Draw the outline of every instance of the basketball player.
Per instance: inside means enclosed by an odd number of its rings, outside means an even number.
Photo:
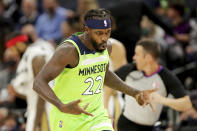
[[[156,90],[148,90],[141,92],[127,85],[116,76],[115,74],[108,70],[108,65],[109,55],[111,51],[111,47],[108,42],[111,32],[110,11],[103,9],[94,9],[88,11],[84,17],[85,25],[85,31],[82,33],[77,33],[73,35],[62,43],[57,49],[55,53],[50,60],[39,73],[34,81],[34,85],[33,89],[43,98],[53,104],[53,106],[50,112],[50,122],[52,131],[113,131],[112,125],[107,113],[108,112],[104,109],[103,100],[103,92],[102,88],[104,83],[108,86],[116,90],[118,90],[131,96],[136,98],[136,99],[140,105],[147,104],[149,103],[149,95]],[[55,82],[53,90],[49,87],[48,82],[55,79]]]

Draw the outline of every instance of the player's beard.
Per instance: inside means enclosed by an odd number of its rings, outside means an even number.
[[[97,44],[97,42],[93,39],[91,37],[91,41],[92,45],[96,51],[97,52],[103,52],[105,50],[103,49],[99,49],[99,45],[101,44]]]

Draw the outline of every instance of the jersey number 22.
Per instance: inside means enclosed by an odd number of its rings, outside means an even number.
[[[103,84],[103,80],[102,75],[101,77],[100,75],[96,77],[95,81],[97,82],[101,81],[100,82],[95,92],[92,91],[92,87],[94,86],[94,79],[90,77],[85,80],[84,83],[89,83],[90,81],[90,85],[89,86],[82,95],[88,95],[99,94],[101,91],[101,87]]]

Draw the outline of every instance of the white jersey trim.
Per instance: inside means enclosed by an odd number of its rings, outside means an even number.
[[[112,124],[110,123],[101,123],[99,124],[94,126],[90,128],[90,131],[94,130],[95,129],[100,128],[105,126],[110,127],[112,128]]]
[[[82,66],[91,64],[103,61],[107,60],[109,58],[106,56],[98,56],[100,57],[90,58],[83,61],[82,62],[81,64]]]

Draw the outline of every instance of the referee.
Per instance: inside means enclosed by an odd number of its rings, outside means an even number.
[[[158,89],[156,93],[153,93],[152,98],[152,104],[155,110],[154,113],[149,106],[143,107],[138,105],[135,99],[125,94],[125,105],[123,109],[123,112],[118,121],[118,131],[152,131],[155,123],[159,118],[163,107],[163,105],[168,106],[178,111],[185,111],[191,109],[192,105],[189,97],[186,93],[183,86],[176,76],[172,75],[170,71],[158,63],[158,60],[160,55],[160,51],[159,44],[154,41],[147,39],[143,39],[138,42],[135,49],[135,53],[133,57],[135,64],[131,63],[124,66],[117,70],[116,73],[119,77],[132,87],[134,87],[139,90],[149,90],[154,89],[156,84]],[[173,95],[176,99],[165,98],[169,93]]]

